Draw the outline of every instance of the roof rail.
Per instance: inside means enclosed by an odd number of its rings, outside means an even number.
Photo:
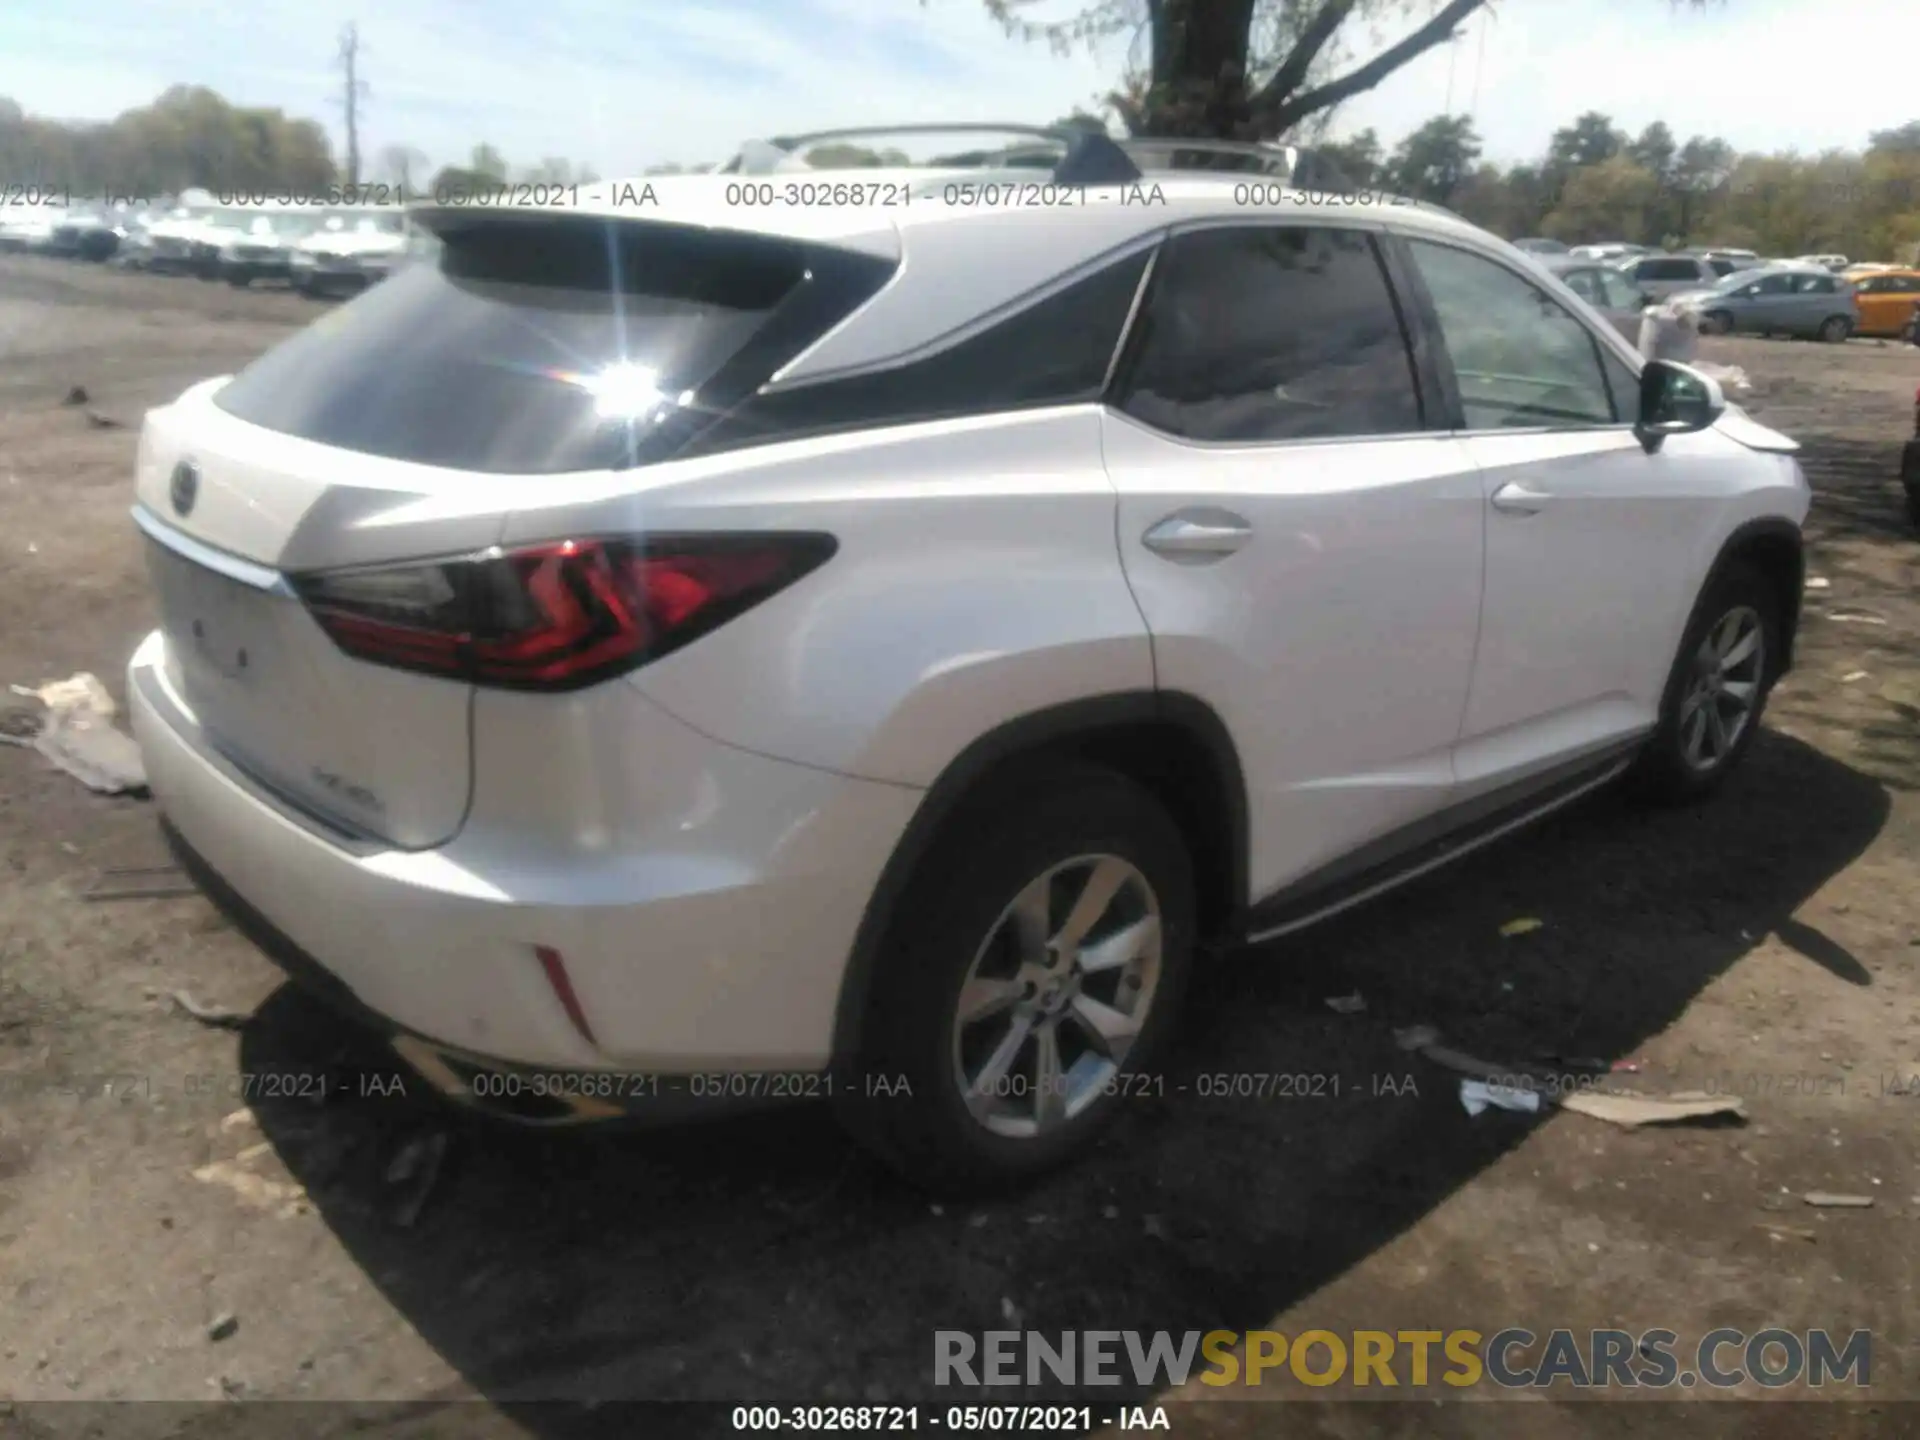
[[[1116,140],[1104,132],[1075,126],[1044,127],[1021,123],[960,122],[848,127],[747,142],[717,173],[758,174],[808,168],[799,152],[821,144],[914,135],[987,135],[1017,137],[1026,143],[974,149],[935,158],[930,167],[1052,168],[1052,180],[1064,184],[1120,184],[1136,182],[1153,172],[1205,171],[1270,175],[1297,186],[1350,191],[1355,188],[1321,152],[1288,145],[1203,138],[1132,137]]]
[[[750,141],[717,173],[767,174],[784,164],[785,168],[807,168],[798,159],[798,151],[825,143],[917,135],[995,135],[1047,141],[1056,146],[1066,145],[1069,137],[1062,131],[1024,123],[963,122],[943,124],[921,123],[849,127]],[[1007,146],[978,152],[986,160],[997,158]],[[948,157],[955,163],[970,157]]]

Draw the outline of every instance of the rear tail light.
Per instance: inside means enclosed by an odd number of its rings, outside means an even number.
[[[340,649],[361,660],[499,688],[541,690],[577,689],[640,666],[689,643],[758,604],[826,561],[836,548],[832,537],[815,534],[759,534],[730,536],[649,537],[643,540],[568,540],[444,560],[316,573],[293,578],[294,589]]]

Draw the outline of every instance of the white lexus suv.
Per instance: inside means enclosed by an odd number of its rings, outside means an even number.
[[[728,174],[602,186],[561,209],[424,207],[438,251],[256,359],[146,417],[136,487],[162,619],[130,662],[131,713],[170,835],[193,874],[285,966],[380,1028],[445,1092],[531,1120],[572,1121],[790,1095],[831,1095],[866,1141],[915,1180],[944,1188],[1015,1182],[1077,1153],[1164,1049],[1195,957],[1291,931],[1455,857],[1620,776],[1658,799],[1703,796],[1741,760],[1795,643],[1808,491],[1789,440],[1746,417],[1697,371],[1639,360],[1602,317],[1518,252],[1447,212],[1387,197],[1299,189],[1271,164],[1197,172],[1168,155],[1087,135],[1036,171],[1027,147],[935,170],[804,171],[755,163]]]

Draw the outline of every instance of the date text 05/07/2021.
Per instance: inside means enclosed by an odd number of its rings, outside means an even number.
[[[845,1078],[828,1071],[721,1071],[674,1074],[609,1071],[540,1071],[476,1068],[460,1080],[466,1098],[484,1102],[522,1099],[597,1100],[640,1106],[667,1099],[717,1102],[828,1099],[858,1095],[871,1099],[912,1098],[914,1088],[906,1075],[874,1073]],[[233,1101],[404,1097],[421,1077],[406,1068],[351,1073],[296,1069],[163,1075],[139,1072],[0,1071],[0,1101],[56,1096],[91,1099],[147,1100],[174,1097]],[[1380,1072],[1357,1077],[1331,1072],[1270,1072],[1206,1071],[1182,1077],[1152,1071],[1117,1074],[1107,1081],[1107,1093],[1139,1101],[1191,1096],[1206,1101],[1288,1102],[1350,1098],[1419,1099],[1419,1084],[1412,1072]],[[994,1083],[1005,1099],[1027,1099],[1043,1081],[1012,1072]]]
[[[739,1405],[732,1408],[729,1427],[735,1432],[821,1434],[930,1432],[961,1435],[1010,1434],[1055,1434],[1079,1436],[1108,1425],[1120,1430],[1172,1431],[1166,1407],[1154,1405],[973,1405],[931,1406],[874,1404],[870,1405]]]

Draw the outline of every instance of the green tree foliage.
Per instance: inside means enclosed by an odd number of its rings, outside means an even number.
[[[186,189],[312,191],[336,183],[338,173],[326,130],[314,120],[291,118],[278,109],[236,107],[205,87],[175,86],[150,105],[130,110],[107,122],[71,122],[26,115],[16,103],[0,98],[0,179],[19,184],[35,182],[85,195],[156,196]]]
[[[1621,240],[1656,246],[1735,245],[1767,254],[1843,253],[1857,259],[1913,261],[1920,242],[1920,121],[1873,134],[1865,151],[1740,155],[1722,138],[1695,135],[1681,142],[1659,121],[1629,141],[1604,114],[1590,113],[1553,132],[1541,160],[1506,167],[1469,163],[1478,155],[1477,142],[1461,117],[1434,117],[1401,142],[1379,183],[1412,196],[1448,205],[1470,219],[1510,238],[1544,234],[1572,243]],[[1353,147],[1373,137],[1368,132],[1345,143]]]
[[[1341,175],[1358,187],[1371,187],[1384,183],[1383,147],[1376,131],[1369,127],[1344,140],[1324,142],[1319,148]]]
[[[1460,115],[1433,117],[1401,142],[1387,165],[1387,186],[1401,194],[1446,206],[1470,176],[1481,153],[1481,143],[1468,116]]]

